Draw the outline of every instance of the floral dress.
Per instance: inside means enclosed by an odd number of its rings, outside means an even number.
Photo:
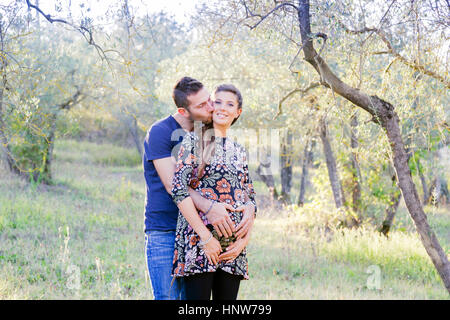
[[[172,197],[177,204],[189,196],[188,186],[196,190],[204,197],[213,201],[227,203],[236,208],[244,204],[247,197],[256,206],[254,189],[249,175],[246,151],[242,146],[229,138],[215,137],[215,153],[211,158],[210,163],[205,166],[200,176],[198,174],[201,158],[201,152],[199,148],[200,140],[192,131],[183,138],[179,152],[173,182]],[[248,280],[248,262],[245,249],[231,262],[220,261],[217,266],[210,264],[205,254],[198,244],[200,238],[195,232],[180,211],[179,213],[176,233],[172,275],[176,277],[188,276],[196,273],[213,272],[219,268],[226,272],[240,276]],[[221,242],[222,248],[226,247],[233,241],[224,237],[219,238],[203,212],[198,211],[203,222],[212,232],[215,237]],[[242,219],[243,212],[229,212],[231,220],[237,225]]]

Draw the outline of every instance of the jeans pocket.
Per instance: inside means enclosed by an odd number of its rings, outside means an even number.
[[[157,267],[164,266],[171,267],[172,265],[174,252],[175,238],[175,232],[168,232],[154,231],[147,234],[146,244],[147,256],[148,262],[150,267]]]

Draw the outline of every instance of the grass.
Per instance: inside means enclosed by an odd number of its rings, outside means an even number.
[[[65,140],[55,146],[55,162],[53,166],[55,185],[33,187],[3,170],[0,175],[0,299],[152,299],[151,286],[147,273],[144,252],[143,213],[145,186],[140,163],[131,155],[135,152],[115,146]],[[367,224],[356,230],[332,228],[333,210],[313,201],[300,208],[294,206],[282,208],[262,207],[264,194],[259,196],[260,206],[248,249],[250,280],[242,282],[238,299],[449,299],[448,295],[422,245],[405,208],[401,206],[396,218],[395,227],[388,239],[380,235],[371,224]],[[450,212],[444,208],[426,208],[430,224],[447,253],[450,246]],[[378,285],[372,286],[370,280],[374,279],[373,266],[379,271]]]

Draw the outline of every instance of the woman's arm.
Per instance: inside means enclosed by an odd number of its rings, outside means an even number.
[[[210,263],[216,265],[219,260],[219,255],[222,250],[221,247],[220,242],[212,236],[212,234],[204,224],[199,215],[191,198],[192,197],[188,197],[183,200],[177,204],[182,214],[185,218],[189,224],[199,236],[201,241],[206,244],[203,245],[203,249]]]
[[[187,136],[183,141],[179,151],[178,158],[173,177],[171,194],[180,211],[194,231],[199,235],[200,239],[204,244],[203,249],[210,263],[217,264],[218,255],[221,251],[220,243],[213,237],[211,232],[207,228],[198,214],[197,210],[189,194],[188,187],[192,177],[192,174],[196,160],[194,150],[194,141],[191,136]]]

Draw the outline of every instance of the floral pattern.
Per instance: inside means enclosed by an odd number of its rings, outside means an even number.
[[[254,189],[249,175],[246,151],[242,146],[229,138],[223,138],[217,137],[215,141],[215,153],[208,165],[207,163],[199,178],[198,173],[201,157],[195,154],[200,141],[194,133],[188,133],[184,138],[180,147],[173,181],[172,196],[177,204],[189,196],[188,186],[198,191],[204,197],[211,200],[230,204],[235,208],[245,204],[246,196],[256,206]],[[188,276],[195,273],[214,272],[219,268],[228,273],[240,275],[245,279],[249,279],[248,270],[248,262],[245,249],[231,262],[222,261],[216,266],[209,264],[207,257],[198,245],[200,238],[191,227],[180,211],[179,213],[176,234],[172,275],[176,277]],[[219,240],[223,248],[231,244],[235,238],[218,238],[204,212],[198,211],[204,224],[212,231],[214,236]],[[229,212],[231,220],[237,225],[242,220],[242,212]]]

